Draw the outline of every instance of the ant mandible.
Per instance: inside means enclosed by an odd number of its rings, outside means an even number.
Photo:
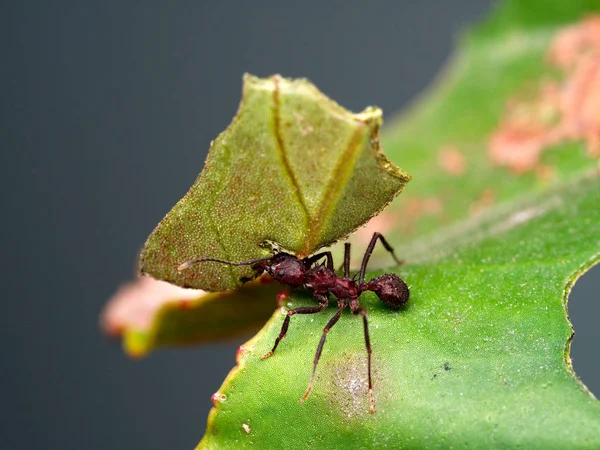
[[[365,282],[365,273],[367,265],[378,239],[398,264],[403,264],[396,256],[393,249],[381,234],[375,232],[365,252],[359,272],[350,277],[350,243],[345,243],[344,262],[344,277],[335,275],[332,255],[330,251],[322,252],[306,258],[300,259],[293,255],[282,252],[266,258],[243,262],[233,262],[212,258],[200,258],[183,263],[177,270],[184,270],[197,263],[211,261],[235,266],[250,265],[258,277],[266,271],[274,280],[294,288],[304,287],[311,291],[319,306],[301,307],[288,310],[279,335],[276,339],[273,348],[260,358],[265,359],[273,355],[279,343],[286,336],[291,316],[298,314],[311,314],[323,311],[328,305],[330,293],[334,295],[338,302],[338,310],[325,326],[315,356],[312,374],[306,392],[299,402],[303,403],[311,393],[317,367],[328,332],[339,320],[344,309],[349,306],[352,313],[363,317],[364,334],[368,358],[368,384],[370,400],[370,413],[375,412],[371,370],[371,348],[366,311],[360,307],[358,299],[363,292],[372,291],[388,306],[397,309],[406,304],[409,298],[409,289],[406,283],[395,274],[385,274]],[[318,263],[322,258],[326,258],[326,265]]]

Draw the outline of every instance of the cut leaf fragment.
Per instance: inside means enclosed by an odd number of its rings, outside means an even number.
[[[116,337],[122,337],[126,353],[133,357],[141,357],[160,347],[171,346],[186,346],[250,335],[258,331],[272,314],[277,305],[276,298],[280,299],[289,289],[274,282],[269,278],[262,277],[235,290],[215,293],[180,288],[174,285],[147,277],[141,277],[121,288],[105,308],[101,318],[101,326],[107,334]]]
[[[326,97],[305,79],[292,80],[274,76],[264,80],[246,74],[240,107],[231,125],[213,142],[204,169],[188,193],[168,214],[149,237],[140,257],[140,272],[182,286],[214,291],[231,289],[241,285],[241,279],[253,277],[252,268],[227,266],[217,263],[205,263],[180,272],[176,269],[184,262],[201,257],[208,257],[240,262],[269,256],[275,246],[303,257],[346,236],[379,212],[400,192],[410,177],[387,160],[379,147],[379,130],[382,120],[381,110],[371,107],[358,114],[352,114]]]

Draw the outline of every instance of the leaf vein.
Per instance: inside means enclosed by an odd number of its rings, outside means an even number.
[[[301,189],[297,179],[293,171],[287,155],[283,138],[281,132],[281,121],[280,110],[281,106],[279,92],[279,76],[272,77],[274,81],[273,98],[273,128],[276,144],[276,150],[280,157],[284,169],[284,173],[288,176],[293,192],[294,192],[303,211],[305,219],[305,228],[309,228],[310,215],[306,204],[302,195]]]

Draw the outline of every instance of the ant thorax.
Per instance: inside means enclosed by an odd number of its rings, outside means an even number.
[[[305,278],[305,286],[313,292],[322,293],[330,293],[339,299],[346,299],[357,298],[360,293],[358,285],[354,280],[347,278],[339,277],[333,272],[323,265],[318,265],[306,273]]]
[[[361,292],[358,283],[352,279],[348,278],[343,278],[339,277],[335,280],[335,284],[330,288],[330,292],[338,299],[346,297],[349,300],[357,299]]]
[[[321,293],[325,293],[330,292],[330,288],[332,284],[332,282],[336,277],[334,273],[323,265],[318,265],[308,271],[305,275],[305,286],[310,290],[314,292]]]

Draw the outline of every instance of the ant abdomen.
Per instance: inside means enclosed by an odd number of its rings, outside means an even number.
[[[366,290],[372,291],[387,305],[395,309],[397,309],[403,306],[408,302],[410,293],[407,284],[395,274],[385,274],[372,279],[365,285]]]

